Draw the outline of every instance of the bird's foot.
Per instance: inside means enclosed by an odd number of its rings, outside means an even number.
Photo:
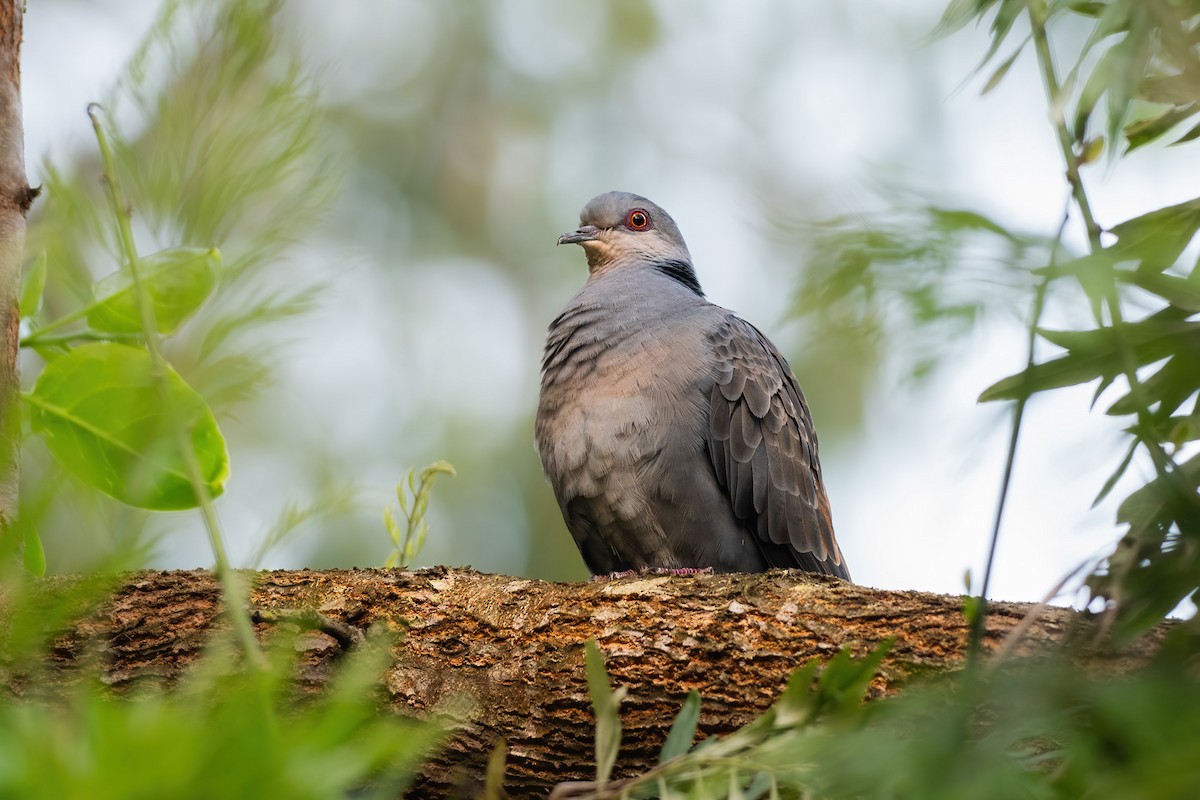
[[[614,572],[602,575],[596,575],[591,578],[592,582],[601,582],[641,575],[677,575],[686,576],[704,574],[713,574],[714,570],[710,567],[700,568],[681,568],[645,567],[637,570],[627,570]]]
[[[591,579],[592,582],[603,582],[642,574],[646,570],[625,570],[602,574],[594,575]]]

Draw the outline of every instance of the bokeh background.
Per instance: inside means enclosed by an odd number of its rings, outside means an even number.
[[[321,162],[332,176],[328,206],[284,246],[258,291],[313,286],[312,309],[254,333],[272,357],[269,378],[222,416],[234,473],[217,505],[235,563],[276,568],[381,565],[391,546],[381,516],[406,468],[446,458],[459,472],[434,487],[428,540],[415,565],[449,564],[552,580],[587,576],[544,481],[531,438],[544,327],[586,277],[582,253],[553,245],[592,195],[615,188],[642,193],[670,210],[684,232],[709,298],[755,322],[788,354],[812,405],[839,539],[857,582],[883,587],[961,592],[966,570],[981,571],[1004,459],[1009,411],[974,402],[982,388],[1023,366],[1028,297],[1004,287],[969,329],[930,344],[938,358],[915,377],[908,342],[887,328],[833,331],[795,314],[816,221],[836,215],[863,216],[912,200],[975,209],[1016,230],[1052,237],[1062,217],[1066,188],[1038,77],[1029,59],[1019,60],[1001,87],[980,98],[984,30],[931,39],[944,0],[693,2],[521,0],[329,3],[294,0],[278,12],[278,46],[294,55],[317,98]],[[1038,600],[1065,574],[1115,543],[1114,501],[1087,510],[1121,448],[1117,425],[1089,411],[1087,387],[1031,402],[992,585],[993,597]],[[41,0],[26,11],[23,75],[28,173],[35,186],[59,170],[99,177],[85,104],[108,97],[162,8],[150,0]],[[41,528],[51,571],[85,569],[123,539],[138,538],[149,567],[197,567],[212,560],[195,514],[138,515],[100,503],[55,496]],[[1111,169],[1099,164],[1087,177],[1101,225],[1190,197],[1200,173],[1150,147]],[[116,120],[131,137],[146,121],[127,103]],[[260,557],[263,541],[288,516],[298,525]],[[1151,474],[1135,467],[1130,484]]]

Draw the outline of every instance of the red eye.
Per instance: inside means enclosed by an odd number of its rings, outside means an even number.
[[[629,229],[635,231],[643,231],[651,228],[651,219],[648,213],[644,209],[636,208],[628,212],[625,221],[625,226]]]

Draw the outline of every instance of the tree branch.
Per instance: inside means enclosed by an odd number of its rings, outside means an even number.
[[[728,734],[770,707],[792,671],[812,658],[827,659],[843,647],[863,656],[887,637],[896,640],[872,685],[872,696],[885,696],[914,674],[956,668],[964,663],[969,632],[960,597],[878,590],[821,577],[782,571],[749,575],[638,576],[601,583],[559,584],[460,570],[436,569],[417,572],[394,570],[257,572],[251,604],[260,614],[286,624],[289,614],[313,614],[361,630],[380,625],[403,633],[381,687],[387,703],[396,710],[420,715],[441,714],[468,698],[472,710],[444,751],[429,764],[414,796],[439,797],[452,792],[474,796],[480,785],[490,751],[501,736],[510,744],[506,789],[516,796],[542,796],[562,780],[594,778],[593,721],[583,663],[583,644],[593,637],[603,650],[614,685],[629,687],[622,709],[625,736],[617,772],[643,771],[653,765],[670,724],[691,688],[703,695],[700,736]],[[52,677],[67,686],[80,670],[94,669],[96,650],[103,654],[104,682],[122,692],[142,679],[171,680],[198,657],[213,631],[225,627],[218,584],[209,572],[136,572],[98,609],[63,632],[52,647]],[[298,640],[300,681],[318,691],[344,648],[317,626]],[[1014,656],[1042,653],[1064,639],[1081,614],[1053,607],[1029,624]],[[992,603],[987,619],[984,646],[993,651],[1024,617],[1029,605]],[[1111,670],[1127,669],[1145,659],[1162,638],[1158,632],[1121,657],[1092,656]],[[272,635],[280,624],[259,624],[258,635]],[[66,578],[42,582],[48,592],[66,584]]]

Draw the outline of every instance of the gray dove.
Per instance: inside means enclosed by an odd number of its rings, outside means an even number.
[[[641,195],[610,191],[591,200],[581,212],[579,228],[560,237],[558,243],[581,244],[590,270],[585,284],[548,328],[535,430],[541,460],[569,530],[593,575],[636,570],[756,572],[779,566],[850,578],[834,535],[829,502],[822,480],[812,419],[799,385],[783,355],[759,330],[729,311],[705,300],[681,233],[667,212]]]

